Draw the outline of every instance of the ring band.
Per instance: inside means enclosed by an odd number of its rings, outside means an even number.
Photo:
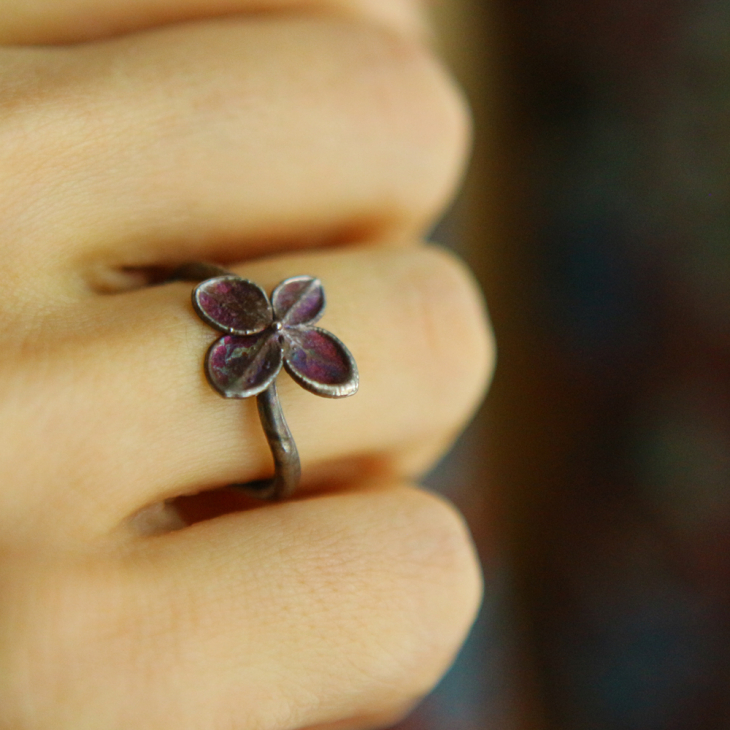
[[[290,496],[298,485],[301,471],[298,450],[284,417],[276,388],[276,378],[283,367],[297,383],[314,394],[332,398],[348,397],[356,393],[359,386],[357,366],[350,352],[340,340],[326,330],[313,326],[325,310],[325,297],[321,282],[313,276],[297,276],[282,281],[273,291],[270,298],[258,285],[211,263],[188,263],[176,269],[169,279],[200,282],[192,293],[193,306],[200,319],[224,334],[211,345],[205,358],[205,372],[211,386],[223,397],[240,399],[256,396],[259,415],[273,456],[275,471],[272,479],[232,485],[262,499],[278,500]]]

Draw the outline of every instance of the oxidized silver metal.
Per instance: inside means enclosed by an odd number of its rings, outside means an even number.
[[[212,264],[194,263],[179,267],[171,278],[202,282],[192,292],[194,310],[204,322],[224,334],[210,346],[205,359],[205,372],[211,386],[224,398],[245,398],[256,396],[260,418],[274,459],[275,473],[273,479],[234,486],[266,499],[280,499],[290,495],[295,489],[300,479],[300,462],[296,446],[283,414],[274,382],[283,366],[298,384],[316,395],[332,398],[348,397],[358,391],[359,383],[357,367],[349,351],[340,340],[326,330],[313,325],[322,316],[325,306],[324,292],[320,281],[314,277],[299,276],[284,280],[273,290],[270,299],[259,286]]]

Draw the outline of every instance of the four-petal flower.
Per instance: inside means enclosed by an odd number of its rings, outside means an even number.
[[[271,301],[260,287],[252,282],[231,274],[208,279],[193,290],[193,304],[200,317],[213,327],[226,334],[212,344],[206,358],[206,374],[213,387],[222,395],[229,398],[246,398],[263,392],[273,383],[283,365],[292,378],[303,387],[318,395],[335,398],[353,395],[358,390],[358,372],[353,358],[347,349],[333,334],[313,325],[322,315],[325,305],[324,292],[320,280],[309,276],[297,276],[281,282],[273,291]]]

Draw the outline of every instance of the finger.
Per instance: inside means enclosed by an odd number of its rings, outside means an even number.
[[[450,81],[427,54],[411,43],[357,24],[329,20],[219,21],[167,29],[120,40],[62,51],[8,50],[11,73],[18,76],[6,102],[12,112],[0,126],[0,183],[4,192],[2,241],[17,248],[20,259],[33,256],[40,268],[48,268],[48,250],[61,251],[69,283],[77,286],[79,269],[113,268],[198,259],[237,260],[280,248],[400,234],[427,226],[449,198],[461,170],[467,134],[464,108]]]
[[[4,592],[19,628],[13,646],[22,646],[21,670],[9,673],[26,681],[12,696],[33,696],[34,726],[59,728],[100,727],[185,730],[202,727],[253,727],[263,730],[289,730],[352,720],[352,726],[394,715],[428,691],[448,665],[474,617],[480,594],[479,568],[460,516],[440,499],[411,488],[380,482],[337,494],[227,516],[160,537],[140,541],[128,555],[78,570],[71,586],[59,587],[61,572],[48,560],[45,579],[21,583],[26,593]],[[49,689],[48,667],[64,667],[64,672]]]
[[[10,453],[39,454],[27,464],[25,481],[35,486],[22,492],[22,516],[9,506],[4,517],[11,532],[25,525],[34,540],[39,532],[53,534],[58,530],[56,515],[67,515],[62,528],[82,533],[107,530],[143,506],[180,495],[271,475],[271,457],[253,400],[223,400],[207,383],[202,366],[207,347],[220,335],[197,318],[190,302],[191,285],[178,283],[89,300],[83,308],[70,310],[67,321],[53,320],[46,336],[38,333],[18,356],[29,362],[18,379],[0,383],[10,393],[20,393],[29,405],[14,417],[19,429],[7,445]],[[301,388],[282,372],[277,381],[283,408],[302,459],[305,490],[331,480],[341,482],[368,470],[408,473],[423,469],[437,456],[473,411],[483,391],[494,354],[485,323],[481,299],[467,271],[448,254],[436,248],[365,248],[277,258],[247,265],[236,270],[270,291],[281,279],[305,272],[323,280],[329,306],[320,325],[340,338],[355,356],[360,373],[360,392],[341,401],[318,397]],[[54,437],[50,442],[38,421],[53,429]]]
[[[257,13],[278,11],[338,14],[373,21],[409,35],[425,36],[426,24],[420,0],[132,0],[122,3],[109,0],[3,0],[3,11],[0,17],[0,44],[65,44],[93,40],[170,23],[241,13]]]

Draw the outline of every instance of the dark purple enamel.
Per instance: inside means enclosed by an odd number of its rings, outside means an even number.
[[[260,332],[272,322],[273,314],[267,296],[261,288],[249,281],[232,275],[218,277],[204,281],[195,290],[193,296],[194,305],[202,318],[214,327],[225,332],[241,335],[247,335]]]
[[[230,335],[222,337],[213,344],[209,350],[206,363],[207,375],[212,385],[224,396],[234,398],[245,398],[259,393],[268,387],[277,375],[282,365],[282,348],[277,335],[271,331],[260,334],[248,336]]]
[[[272,303],[275,315],[277,319],[287,325],[311,324],[321,317],[325,306],[325,298],[323,288],[319,279],[307,276],[300,276],[288,279],[282,282],[277,286],[272,295]]]
[[[284,330],[285,338],[285,366],[294,379],[304,387],[319,394],[334,396],[350,395],[357,389],[357,376],[352,357],[342,343],[329,333],[319,328],[293,328]]]

